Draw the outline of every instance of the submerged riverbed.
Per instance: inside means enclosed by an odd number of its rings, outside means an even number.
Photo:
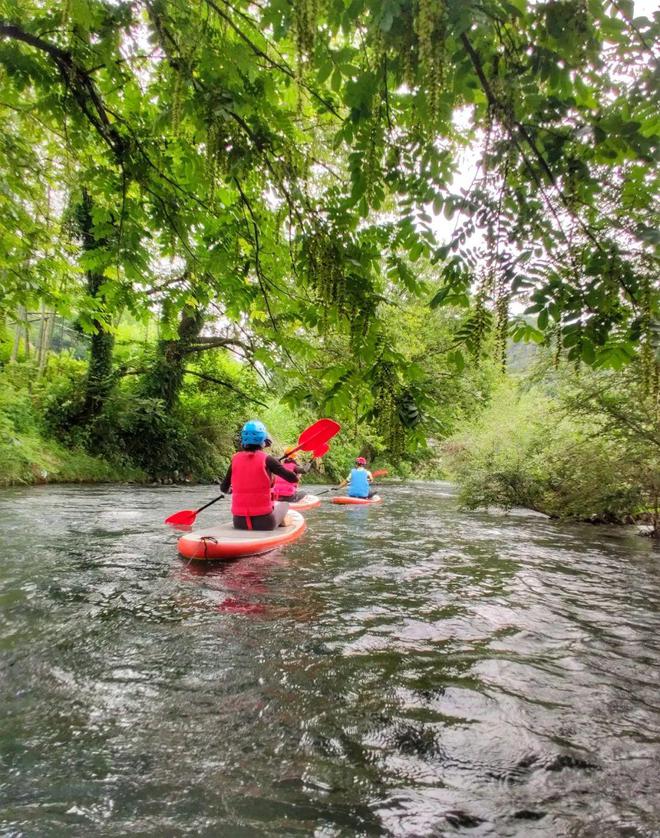
[[[176,534],[161,524],[167,513],[203,505],[215,488],[43,487],[0,491],[0,835],[444,836],[653,836],[660,831],[659,554],[651,542],[620,529],[562,525],[521,511],[508,516],[459,512],[446,483],[384,486],[384,505],[369,508],[324,506],[306,513],[309,529],[300,541],[265,556],[209,567],[189,566],[176,556]],[[227,511],[220,502],[197,522],[210,525]]]

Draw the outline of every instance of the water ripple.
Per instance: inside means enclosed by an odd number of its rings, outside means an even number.
[[[384,505],[364,510],[326,506],[309,513],[309,530],[301,540],[281,551],[223,566],[205,567],[182,563],[175,555],[176,534],[161,526],[166,513],[205,502],[210,488],[42,487],[0,492],[2,564],[0,571],[0,699],[4,713],[0,737],[0,832],[9,835],[56,834],[298,835],[487,836],[653,836],[660,822],[660,725],[657,554],[649,542],[617,529],[561,525],[528,512],[473,514],[459,512],[449,485],[414,483],[388,488]]]

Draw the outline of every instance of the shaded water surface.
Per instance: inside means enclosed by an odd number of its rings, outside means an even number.
[[[445,836],[651,836],[660,834],[658,554],[648,541],[621,530],[561,525],[524,513],[509,515],[459,513],[447,485],[435,483],[386,488],[384,505],[372,508],[324,507],[307,512],[309,530],[299,542],[266,556],[208,569],[187,565],[175,555],[176,534],[161,524],[166,513],[200,505],[214,495],[214,488],[45,487],[0,492],[0,835],[176,835]],[[210,525],[223,511],[218,504],[200,520]]]

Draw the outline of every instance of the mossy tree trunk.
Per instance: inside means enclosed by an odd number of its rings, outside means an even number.
[[[94,329],[91,340],[88,370],[86,379],[83,405],[79,417],[79,424],[90,425],[102,412],[108,397],[114,385],[113,366],[114,335],[108,330],[107,324],[97,315],[92,321]],[[81,234],[83,251],[89,252],[103,247],[106,242],[98,240],[94,237],[92,215],[92,199],[87,191],[83,190],[82,198],[77,213],[79,229]],[[100,297],[100,290],[105,281],[104,275],[88,269],[86,276],[87,292],[99,308],[102,301]]]
[[[185,360],[192,346],[199,337],[204,321],[204,311],[187,305],[181,312],[176,338],[159,340],[154,361],[141,380],[140,391],[142,396],[161,400],[169,413],[176,407],[186,371]]]

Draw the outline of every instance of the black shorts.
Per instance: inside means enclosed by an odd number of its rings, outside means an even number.
[[[250,517],[251,526],[248,526],[247,517],[233,515],[233,524],[234,528],[242,530],[249,530],[249,529],[261,531],[274,530],[277,526],[274,514],[270,513],[265,515],[253,516]]]
[[[290,496],[286,496],[279,495],[275,497],[276,501],[291,503],[299,502],[301,500],[305,497],[307,493],[300,491]]]

